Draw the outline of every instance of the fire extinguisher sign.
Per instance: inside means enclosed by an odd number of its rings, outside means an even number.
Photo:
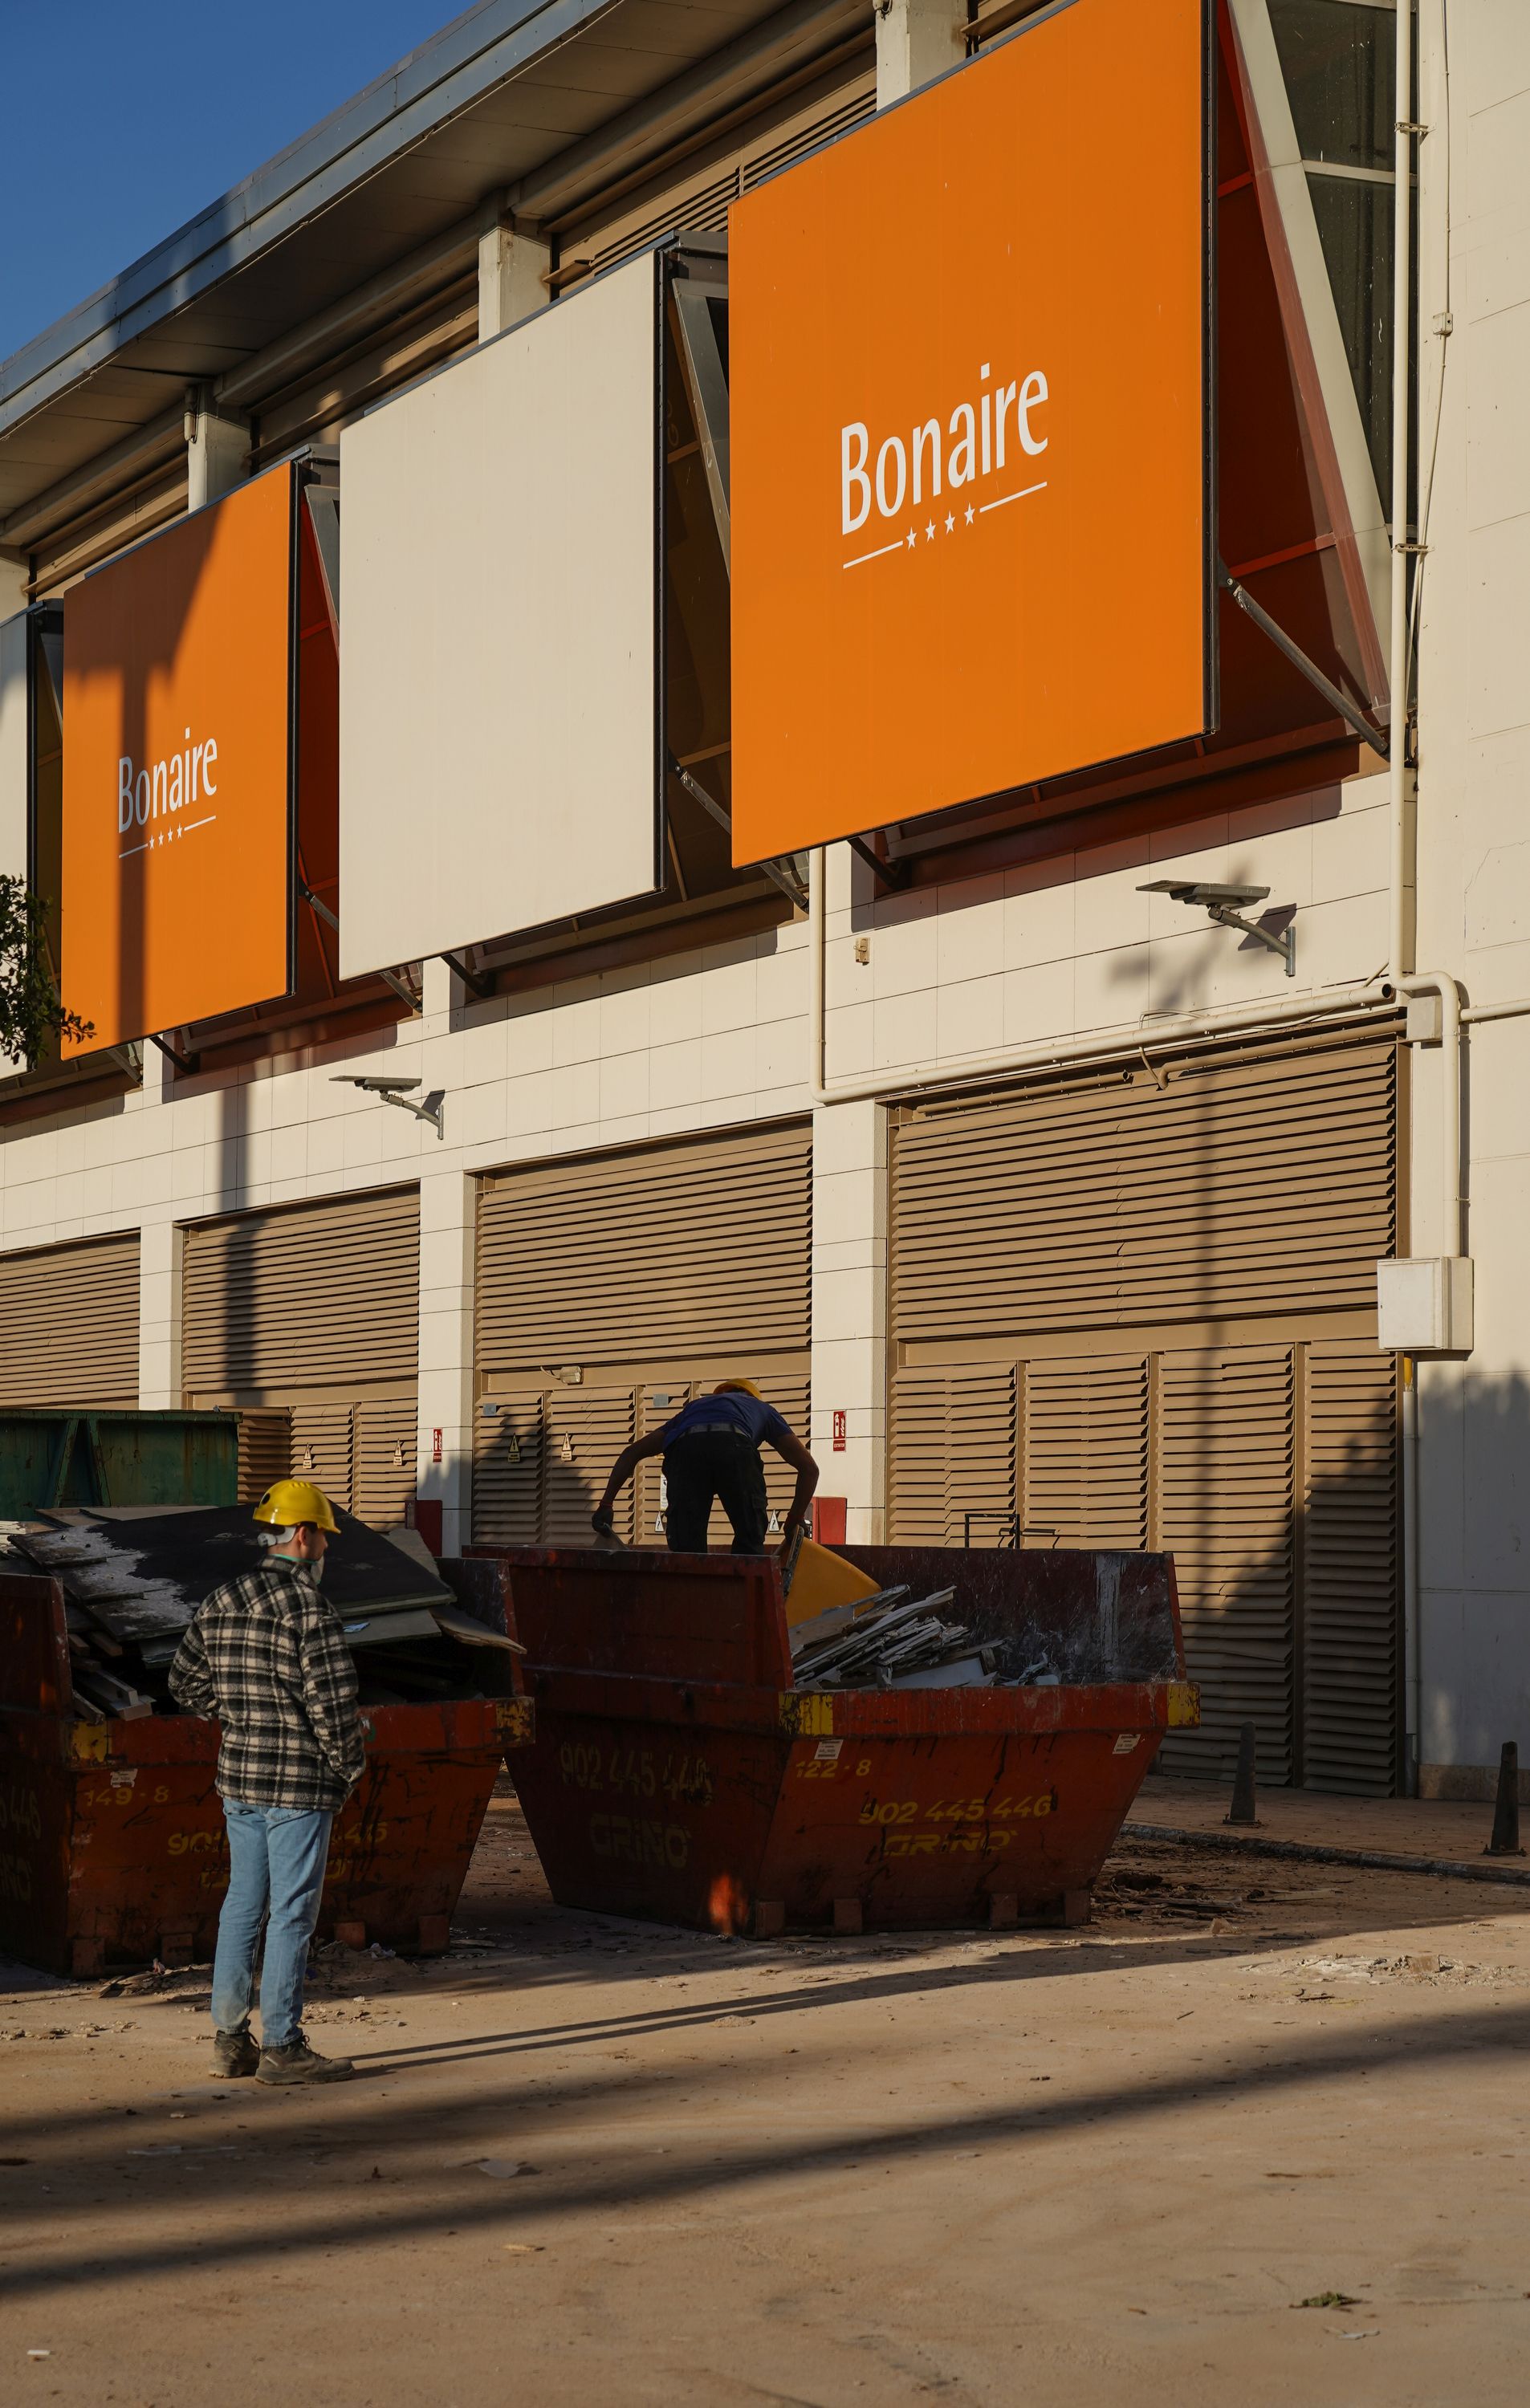
[[[847,1446],[847,1415],[845,1410],[834,1410],[832,1417],[832,1449],[836,1452],[844,1452]]]

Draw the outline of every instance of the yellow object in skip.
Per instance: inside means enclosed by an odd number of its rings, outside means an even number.
[[[785,1605],[788,1627],[794,1627],[835,1607],[853,1603],[878,1593],[879,1583],[839,1555],[810,1539],[803,1540]]]

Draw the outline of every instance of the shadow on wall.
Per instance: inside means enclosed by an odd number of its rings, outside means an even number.
[[[1360,1349],[1335,1350],[1332,1375],[1294,1380],[1289,1433],[1269,1426],[1285,1416],[1278,1389],[1263,1420],[1217,1433],[1194,1463],[1165,1466],[1165,1491],[1178,1485],[1178,1527],[1165,1498],[1163,1544],[1175,1555],[1190,1676],[1202,1684],[1203,1726],[1165,1744],[1163,1770],[1229,1778],[1241,1721],[1255,1722],[1262,1780],[1356,1795],[1385,1795],[1399,1785],[1414,1703],[1406,1694],[1401,1434],[1388,1355],[1375,1356],[1385,1384],[1363,1411],[1355,1397],[1366,1362]],[[1426,1367],[1420,1408],[1422,1761],[1494,1770],[1505,1739],[1530,1750],[1530,1576],[1524,1468],[1530,1457],[1530,1381],[1519,1374],[1494,1382],[1447,1365]],[[1323,1349],[1309,1348],[1308,1367],[1322,1369]]]

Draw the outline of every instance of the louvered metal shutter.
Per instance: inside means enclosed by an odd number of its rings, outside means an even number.
[[[894,1131],[891,1292],[899,1361],[891,1394],[890,1505],[894,1538],[962,1541],[952,1489],[996,1488],[994,1463],[949,1416],[955,1384],[1019,1379],[1019,1469],[1013,1510],[1033,1543],[1159,1546],[1176,1553],[1190,1670],[1203,1685],[1203,1728],[1170,1739],[1165,1769],[1223,1774],[1245,1716],[1256,1722],[1263,1777],[1383,1795],[1394,1785],[1399,1691],[1395,1365],[1374,1346],[1374,1261],[1395,1245],[1395,1039],[1366,1033],[1185,1064],[1161,1091],[1149,1072],[920,1114]],[[1138,1345],[1114,1352],[1110,1334],[1126,1325]]]
[[[770,1381],[766,1388],[767,1398],[796,1434],[808,1442],[810,1425],[809,1383],[806,1373],[796,1378],[781,1377]],[[768,1445],[762,1450],[771,1531],[778,1531],[789,1509],[795,1485],[796,1472]],[[715,1512],[710,1535],[714,1545],[724,1542],[726,1529],[718,1526],[725,1518]]]
[[[633,1394],[630,1388],[605,1390],[554,1390],[543,1399],[543,1492],[541,1535],[544,1543],[591,1543],[591,1518],[615,1458],[633,1438]],[[627,1529],[620,1529],[622,1536],[630,1535],[632,1508],[630,1486],[622,1501]]]
[[[610,1363],[664,1365],[711,1353],[739,1359],[725,1366],[749,1374],[751,1356],[807,1351],[809,1322],[810,1132],[796,1126],[590,1159],[578,1164],[493,1176],[480,1185],[477,1284],[477,1360],[482,1372]]]
[[[375,1529],[401,1527],[416,1493],[418,1436],[416,1403],[410,1398],[359,1402],[352,1410],[352,1512]]]
[[[345,1511],[352,1512],[353,1457],[353,1426],[351,1407],[340,1402],[299,1403],[291,1411],[292,1470],[296,1477],[310,1480],[322,1488],[332,1503]]]
[[[589,1537],[589,1518],[615,1456],[634,1435],[657,1429],[694,1394],[730,1374],[752,1378],[799,1434],[807,1436],[810,1287],[811,1132],[799,1125],[494,1176],[480,1186],[476,1297],[479,1402],[475,1417],[473,1530],[479,1543],[544,1543]],[[663,1541],[662,1470],[657,1459],[644,1464],[617,1504],[617,1530],[625,1539],[650,1544]],[[795,1476],[769,1449],[764,1452],[771,1511],[784,1514]],[[726,1520],[715,1515],[712,1543],[727,1542]],[[553,1375],[578,1369],[577,1383]]]
[[[418,1363],[419,1193],[411,1188],[247,1214],[186,1229],[183,1274],[183,1382],[190,1401],[283,1401],[294,1390],[349,1385],[412,1387]]]
[[[561,250],[562,264],[587,263],[592,273],[603,270],[650,246],[671,230],[720,231],[726,226],[728,207],[740,194],[802,155],[866,121],[875,111],[875,76],[863,72],[724,156],[690,174],[677,178],[616,211],[587,211],[576,226],[563,233]]]
[[[276,1481],[288,1475],[292,1468],[292,1417],[286,1409],[244,1410],[239,1415],[238,1440],[238,1494],[240,1501],[255,1503]]]
[[[26,1408],[137,1406],[139,1391],[139,1241],[136,1234],[0,1256],[0,1403]]]
[[[971,1543],[981,1546],[1007,1542],[1015,1509],[1016,1431],[1015,1378],[1009,1367],[980,1367],[940,1372],[907,1372],[895,1378],[889,1463],[891,1531],[900,1545],[963,1545],[970,1516]]]
[[[473,1532],[476,1543],[512,1546],[539,1544],[541,1532],[542,1401],[539,1395],[483,1400],[474,1423]]]
[[[1313,1344],[1307,1352],[1303,1713],[1305,1780],[1317,1788],[1366,1795],[1389,1794],[1398,1765],[1401,1628],[1398,1571],[1398,1426],[1395,1357],[1362,1344]]]
[[[1202,1723],[1198,1731],[1172,1734],[1163,1752],[1164,1767],[1220,1772],[1230,1767],[1242,1720],[1255,1721],[1260,1777],[1282,1784],[1292,1776],[1295,1493],[1294,1357],[1289,1347],[1165,1354],[1161,1365],[1162,1402],[1160,1542],[1175,1558],[1189,1672],[1202,1686]]]
[[[1035,1092],[985,1106],[922,1113],[894,1129],[893,1154],[892,1312],[900,1341],[1033,1334],[1375,1306],[1374,1261],[1395,1249],[1395,1042],[1374,1042],[1222,1065],[1199,1062],[1172,1068],[1162,1090],[1150,1076]]]
[[[1033,1535],[1050,1531],[1062,1547],[1100,1546],[1135,1550],[1147,1546],[1149,1524],[1149,1365],[1145,1357],[1101,1357],[1033,1360],[1024,1369],[1024,1440],[1023,1521]]]
[[[313,1479],[336,1505],[378,1528],[398,1527],[416,1489],[419,1243],[419,1193],[411,1188],[237,1216],[187,1228],[183,1261],[183,1385],[187,1403],[240,1408],[240,1495],[252,1499],[287,1473]]]
[[[636,1543],[647,1545],[663,1544],[666,1533],[662,1458],[654,1457],[641,1463],[632,1486]],[[694,1397],[694,1383],[682,1378],[669,1378],[641,1386],[636,1393],[637,1430],[642,1437],[654,1434]]]

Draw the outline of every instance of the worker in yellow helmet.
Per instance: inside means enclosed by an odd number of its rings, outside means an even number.
[[[788,1547],[805,1519],[820,1475],[816,1461],[751,1380],[733,1378],[686,1405],[657,1431],[627,1446],[618,1457],[592,1521],[598,1535],[613,1535],[613,1501],[640,1461],[662,1453],[667,1498],[665,1530],[671,1551],[707,1553],[708,1520],[714,1499],[722,1504],[733,1527],[733,1553],[763,1553],[769,1514],[760,1446],[766,1443],[797,1471],[796,1487],[781,1534],[782,1549]]]
[[[222,1727],[217,1778],[227,1830],[231,1878],[221,1913],[212,1986],[215,2079],[252,2074],[263,2083],[292,2086],[345,2078],[354,2071],[350,2060],[323,2058],[311,2049],[301,2028],[303,1985],[308,1950],[319,1910],[333,1820],[362,1777],[365,1763],[355,1669],[337,1614],[320,1593],[325,1554],[339,1526],[326,1495],[308,1481],[278,1481],[254,1507],[265,1560],[210,1593],[187,1629],[170,1670],[171,1690],[187,1713],[217,1719]],[[265,1944],[260,1998],[262,2035],[258,2049],[249,2028],[254,1963],[264,1925]]]

